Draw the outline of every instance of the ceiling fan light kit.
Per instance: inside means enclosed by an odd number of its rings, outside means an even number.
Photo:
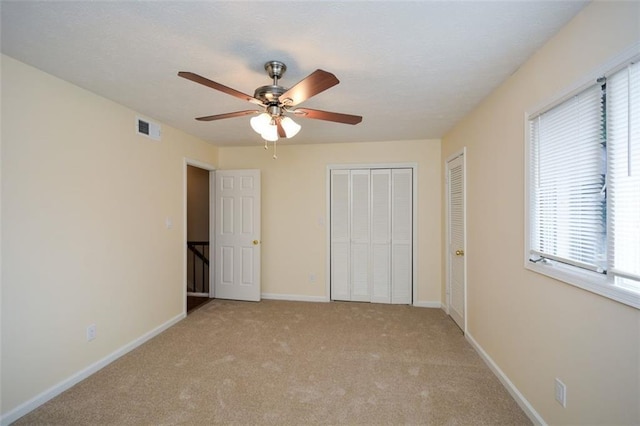
[[[250,119],[250,124],[253,130],[259,134],[261,134],[265,130],[266,126],[270,125],[272,120],[271,115],[265,112],[264,112]]]
[[[260,133],[262,137],[265,141],[274,142],[275,142],[279,139],[278,134],[278,129],[276,125],[271,123],[267,124],[269,125],[264,126],[263,130]]]
[[[262,107],[262,111],[248,110],[195,118],[200,121],[210,121],[256,114],[258,115],[250,119],[250,127],[266,141],[275,143],[279,138],[292,138],[301,130],[301,126],[285,114],[289,113],[305,118],[322,120],[354,125],[362,122],[362,117],[353,115],[303,108],[293,108],[313,96],[326,90],[338,84],[339,80],[331,73],[318,69],[292,87],[288,89],[279,85],[278,81],[284,74],[287,68],[285,64],[279,61],[268,61],[264,66],[266,72],[273,81],[273,84],[259,87],[254,91],[254,97],[190,72],[179,72],[178,76],[182,77]]]
[[[291,138],[298,134],[298,133],[301,129],[301,125],[300,125],[290,118],[285,116],[281,119],[281,124],[284,129],[287,138]]]

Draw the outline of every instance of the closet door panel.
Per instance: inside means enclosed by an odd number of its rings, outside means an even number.
[[[331,277],[331,300],[350,300],[350,233],[349,229],[350,207],[350,175],[348,170],[333,170],[331,173],[331,215],[330,219],[331,251],[330,269]]]
[[[350,260],[351,274],[351,300],[356,301],[370,301],[370,247],[371,241],[370,232],[370,170],[351,170],[351,203],[350,207],[351,215],[350,219],[351,241],[351,256]]]
[[[391,303],[391,270],[390,266],[391,252],[391,169],[373,169],[371,173],[371,236],[372,270],[371,302],[382,303]]]
[[[369,244],[364,244],[360,243],[354,244],[352,242],[351,249],[351,295],[350,300],[353,301],[366,302],[370,301],[370,284],[369,279],[370,275],[369,270],[369,259],[370,249]]]
[[[412,169],[393,169],[391,175],[392,198],[391,209],[391,247],[391,274],[392,278],[391,285],[392,290],[391,303],[402,304],[408,304],[412,303],[411,285],[412,281],[412,237],[413,233],[412,214],[413,208]]]
[[[411,290],[412,272],[411,254],[412,250],[410,245],[400,244],[394,244],[392,254],[392,292],[391,303],[396,304],[411,304],[412,298]]]
[[[390,262],[391,256],[390,249],[390,245],[373,245],[372,250],[372,287],[371,302],[378,303],[391,303],[391,274]]]

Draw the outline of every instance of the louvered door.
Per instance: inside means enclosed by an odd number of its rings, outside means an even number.
[[[351,250],[350,254],[351,290],[351,301],[370,301],[370,190],[370,174],[369,170],[352,170],[350,173],[351,204],[350,213],[350,230]]]
[[[392,234],[391,239],[392,251],[391,255],[392,285],[392,303],[401,304],[411,304],[412,260],[412,235],[413,231],[412,214],[412,169],[393,169],[392,174]]]
[[[412,193],[413,169],[352,169],[352,170],[331,170],[330,220],[331,256],[330,263],[331,299],[367,302],[411,304],[412,300],[413,256],[413,206]]]
[[[460,155],[447,163],[447,189],[448,232],[447,239],[449,269],[448,274],[448,290],[449,294],[448,301],[448,309],[450,315],[463,331],[465,330],[465,284],[465,260],[464,256],[465,242],[464,167],[464,157]]]
[[[371,170],[371,190],[372,220],[371,241],[372,263],[371,290],[371,302],[386,303],[391,303],[391,269],[391,170],[386,169]]]
[[[330,272],[331,288],[331,296],[333,300],[342,300],[346,301],[350,300],[350,231],[349,227],[350,209],[350,174],[349,170],[333,170],[331,176],[330,190],[331,192],[331,205],[330,210],[331,218],[330,222],[331,256]]]

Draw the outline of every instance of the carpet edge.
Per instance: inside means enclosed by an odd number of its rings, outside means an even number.
[[[108,365],[119,358],[138,347],[177,323],[187,315],[183,312],[118,349],[101,359],[81,370],[75,373],[29,400],[21,404],[4,414],[0,415],[0,426],[7,426],[60,394]]]
[[[547,424],[539,413],[534,408],[531,404],[510,380],[507,375],[506,375],[473,337],[468,331],[465,335],[466,340],[470,343],[483,360],[500,381],[519,406],[534,424],[543,426],[547,426]]]

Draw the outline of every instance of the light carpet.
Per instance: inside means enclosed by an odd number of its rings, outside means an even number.
[[[17,425],[109,425],[238,424],[249,425],[368,424],[490,425],[523,425],[532,423],[465,339],[459,329],[442,310],[399,305],[336,302],[320,303],[279,301],[245,302],[214,300],[195,311],[184,320],[17,421]]]

